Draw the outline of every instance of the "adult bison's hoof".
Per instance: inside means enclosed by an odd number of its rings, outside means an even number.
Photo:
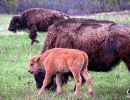
[[[40,42],[38,40],[32,40],[31,43],[32,46],[35,42],[38,43]]]
[[[37,43],[39,43],[39,41],[37,40],[34,41]]]

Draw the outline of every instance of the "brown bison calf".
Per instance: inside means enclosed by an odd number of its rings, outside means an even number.
[[[18,30],[23,30],[28,29],[29,33],[29,37],[32,41],[31,44],[35,43],[33,42],[38,42],[38,40],[36,40],[37,34],[36,32],[39,31],[43,32],[47,32],[49,26],[56,22],[60,21],[61,20],[65,19],[65,17],[69,18],[69,16],[63,13],[53,10],[46,9],[40,8],[32,8],[28,10],[25,10],[21,15],[17,16],[15,16],[11,19],[10,24],[8,30],[14,32],[16,32]]]
[[[117,24],[113,22],[107,21],[100,21],[88,19],[68,19],[63,21],[62,21],[52,25],[49,29],[48,32],[47,37],[44,43],[42,52],[43,52],[49,49],[58,47],[61,48],[69,48],[78,49],[84,51],[88,54],[89,58],[88,70],[97,71],[97,72],[102,71],[106,72],[112,70],[121,60],[124,61],[125,64],[129,71],[130,71],[130,25],[123,25]],[[55,86],[51,84],[47,86],[50,87]],[[38,73],[35,77],[39,75],[39,77],[41,77]],[[54,80],[50,81],[55,83]],[[39,85],[40,86],[43,84]]]
[[[55,48],[47,51],[40,55],[38,55],[34,57],[30,60],[30,65],[28,69],[29,72],[35,74],[37,73],[39,69],[41,69],[45,70],[46,74],[45,73],[45,78],[43,82],[43,84],[39,91],[39,95],[40,94],[45,90],[45,88],[49,82],[50,78],[54,75],[56,74],[56,76],[57,94],[61,93],[61,79],[62,73],[71,72],[76,82],[76,88],[74,94],[74,95],[78,95],[80,86],[82,82],[81,74],[86,81],[88,86],[88,93],[92,95],[93,91],[92,93],[91,78],[91,77],[89,73],[88,72],[87,68],[88,62],[88,57],[86,53],[85,52],[74,49],[59,48]]]

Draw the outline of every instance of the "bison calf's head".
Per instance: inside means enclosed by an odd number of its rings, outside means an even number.
[[[32,58],[29,62],[28,72],[30,72],[32,74],[37,74],[40,69],[39,60],[40,60],[40,56],[36,56]]]
[[[15,16],[11,19],[10,24],[8,28],[9,31],[16,32],[17,30],[21,30],[21,25],[22,27],[21,22],[21,17],[19,16]]]

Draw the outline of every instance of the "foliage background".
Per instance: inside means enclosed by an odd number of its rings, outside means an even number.
[[[122,11],[128,9],[129,11],[130,7],[130,0],[0,0],[0,13],[17,13],[21,12],[26,9],[35,7],[39,7],[53,9],[64,12],[65,13],[73,15],[80,15],[94,13],[106,12],[117,11]]]

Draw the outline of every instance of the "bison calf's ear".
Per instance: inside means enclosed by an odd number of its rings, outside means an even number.
[[[38,62],[40,59],[40,57],[37,57],[35,60],[35,62]]]

